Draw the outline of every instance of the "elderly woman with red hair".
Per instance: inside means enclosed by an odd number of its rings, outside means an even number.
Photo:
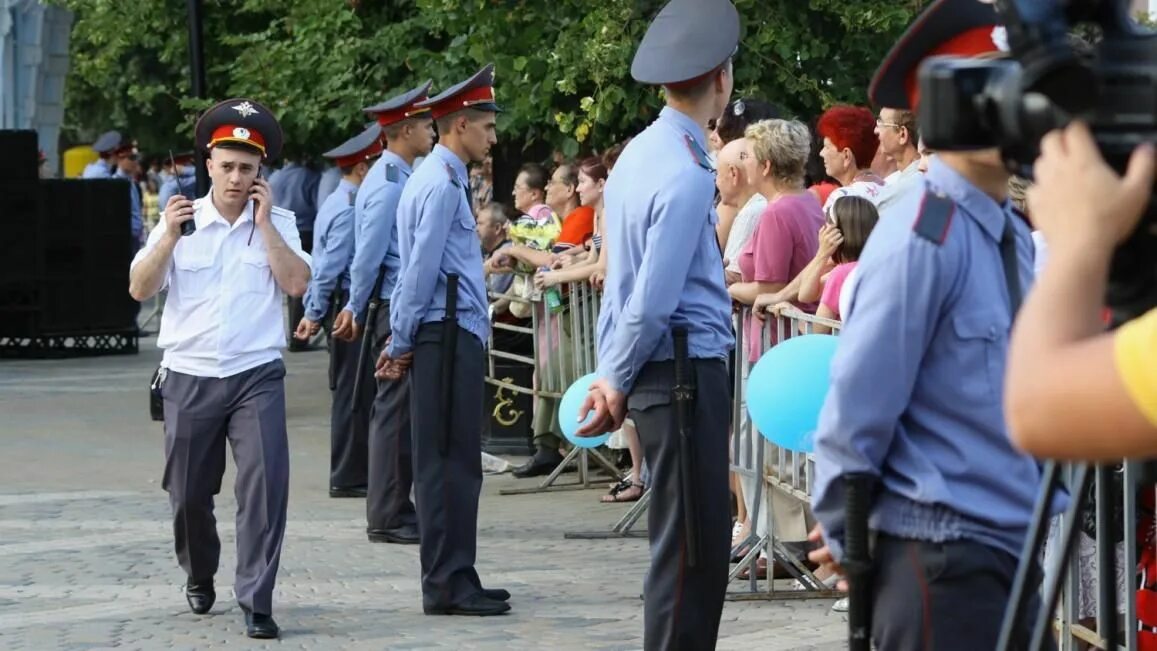
[[[884,184],[884,180],[870,168],[879,147],[879,140],[875,132],[876,122],[874,114],[868,108],[842,105],[830,108],[821,116],[817,124],[817,133],[824,140],[820,153],[827,174],[840,182],[841,187],[831,193],[824,205],[824,211],[827,215],[835,201],[843,196],[861,196],[874,203]]]

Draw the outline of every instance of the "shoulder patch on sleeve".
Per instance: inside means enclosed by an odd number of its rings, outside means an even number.
[[[955,203],[945,195],[931,191],[927,191],[922,200],[919,211],[913,224],[913,231],[919,236],[938,245],[943,244],[947,236],[950,225],[955,212]]]
[[[704,169],[715,172],[715,168],[711,163],[710,159],[707,154],[690,135],[684,135],[685,144],[695,162]]]
[[[385,171],[386,178],[388,182],[398,182],[400,174],[398,167],[394,164],[386,164]]]
[[[447,163],[445,166],[446,171],[452,183],[457,187],[462,187],[452,167]]]

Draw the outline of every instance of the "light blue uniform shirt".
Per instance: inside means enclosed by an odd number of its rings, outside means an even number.
[[[598,333],[599,355],[598,375],[618,390],[629,393],[644,363],[674,359],[671,328],[686,327],[688,334],[688,350],[690,358],[725,359],[734,342],[731,324],[731,301],[725,287],[722,257],[716,238],[714,200],[714,170],[710,168],[703,128],[686,115],[668,107],[663,109],[657,120],[631,142],[620,157],[606,185],[604,196],[608,243],[608,267]]]
[[[313,230],[319,203],[317,202],[318,188],[321,176],[318,171],[290,162],[272,174],[268,179],[275,205],[294,212],[299,233],[305,233]]]
[[[99,179],[112,178],[113,174],[113,169],[111,164],[104,160],[97,160],[87,164],[82,173],[82,179]]]
[[[831,382],[815,438],[816,478],[812,506],[835,555],[842,556],[845,512],[842,474],[864,472],[879,478],[870,519],[871,528],[899,537],[936,542],[964,538],[1020,555],[1041,477],[1037,461],[1013,448],[1008,436],[1002,405],[1003,381],[1011,322],[1007,289],[999,245],[1007,219],[1014,223],[1021,287],[1031,284],[1033,251],[1029,230],[1007,202],[1001,206],[940,161],[934,161],[923,182],[928,191],[941,193],[956,204],[940,244],[914,232],[925,192],[909,192],[884,211],[868,241],[857,267],[858,280],[831,370]],[[1055,513],[1064,507],[1064,495],[1053,504]]]
[[[143,230],[142,209],[142,200],[139,185],[130,177],[118,168],[112,178],[127,180],[129,184],[130,200],[130,219],[131,233],[135,238],[139,238]]]
[[[351,283],[350,298],[345,308],[352,313],[357,321],[361,322],[381,265],[387,267],[378,299],[389,299],[397,282],[401,262],[398,250],[397,211],[402,192],[412,173],[410,165],[394,152],[386,150],[372,166],[358,191],[355,206],[355,251],[350,270]]]
[[[160,187],[158,193],[158,202],[159,210],[163,213],[169,199],[173,196],[181,193],[182,185],[185,192],[185,198],[191,201],[196,197],[196,175],[195,170],[190,166],[182,167],[177,177],[172,177],[166,180]]]
[[[353,183],[343,179],[322,205],[315,220],[312,259],[311,278],[307,292],[303,300],[305,308],[305,318],[315,322],[321,321],[330,309],[332,295],[336,290],[349,288],[349,267],[354,251],[354,210],[353,199],[358,187]]]
[[[399,203],[397,222],[401,272],[391,300],[392,341],[387,353],[393,358],[411,351],[420,324],[439,321],[445,316],[446,275],[451,273],[459,275],[457,306],[457,323],[485,344],[488,340],[490,327],[480,245],[475,221],[467,195],[468,173],[463,160],[439,143],[405,186]]]
[[[319,207],[323,205],[326,199],[335,191],[342,180],[341,169],[332,166],[326,168],[322,173],[318,185],[317,204]]]

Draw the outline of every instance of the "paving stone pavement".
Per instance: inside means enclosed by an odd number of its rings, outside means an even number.
[[[0,651],[120,649],[502,649],[639,649],[642,645],[642,582],[647,560],[646,539],[567,540],[564,531],[609,529],[626,507],[598,505],[598,489],[501,497],[500,488],[534,485],[505,475],[486,477],[481,504],[478,569],[487,585],[511,589],[512,614],[496,618],[427,617],[421,613],[417,547],[369,544],[365,539],[363,501],[328,498],[328,397],[325,352],[287,354],[291,467],[290,510],[274,612],[283,632],[281,641],[248,640],[231,589],[234,561],[232,468],[217,502],[223,548],[217,603],[208,617],[190,614],[182,596],[183,575],[174,558],[167,498],[160,486],[163,452],[160,426],[147,417],[147,382],[160,354],[148,338],[140,355],[69,360],[0,361]],[[831,600],[727,602],[717,649],[844,649],[846,619],[830,611]]]

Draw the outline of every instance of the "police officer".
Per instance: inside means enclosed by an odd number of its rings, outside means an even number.
[[[965,152],[940,151],[921,182],[922,192],[906,194],[885,209],[858,263],[858,279],[832,368],[831,383],[815,439],[816,473],[813,506],[827,547],[811,553],[813,560],[830,563],[843,557],[846,473],[863,473],[875,478],[870,525],[877,535],[873,551],[872,636],[878,649],[994,649],[1041,478],[1037,462],[1014,449],[1009,439],[1001,401],[1010,324],[1033,274],[1030,232],[1007,198],[1008,173],[997,150]],[[915,111],[919,102],[916,74],[920,62],[930,55],[985,56],[998,52],[997,16],[992,6],[972,0],[937,0],[911,25],[877,72],[868,91],[874,104]],[[1051,506],[1059,512],[1064,496]]]
[[[277,638],[278,628],[272,617],[272,599],[286,521],[289,470],[282,349],[287,342],[282,307],[285,294],[302,296],[310,282],[309,257],[302,249],[292,213],[274,206],[268,184],[258,176],[262,162],[279,156],[283,139],[279,124],[266,106],[242,97],[222,102],[207,110],[195,127],[196,145],[208,151],[207,171],[213,183],[209,194],[194,201],[179,195],[170,198],[162,219],[131,264],[130,295],[143,301],[167,286],[169,291],[157,343],[165,352],[162,360],[166,465],[162,485],[170,493],[177,559],[187,576],[186,598],[193,613],[207,614],[215,600],[214,580],[221,550],[213,510],[225,468],[225,443],[230,442],[237,471],[234,490],[237,500],[237,564],[234,591],[244,616],[248,637]],[[183,238],[180,225],[191,220],[197,229]]]
[[[655,122],[627,145],[607,183],[604,198],[608,219],[609,260],[599,327],[599,368],[583,411],[595,408],[595,417],[579,433],[587,436],[618,428],[629,409],[652,473],[649,531],[651,562],[645,585],[645,649],[714,649],[725,595],[729,556],[728,430],[730,397],[726,358],[732,348],[731,303],[725,287],[722,256],[716,239],[715,176],[708,157],[707,124],[725,109],[733,87],[731,58],[738,45],[740,24],[736,9],[729,1],[705,2],[673,0],[662,9],[650,26],[632,62],[632,76],[641,83],[664,86],[667,104]],[[696,394],[675,396],[675,330],[686,332],[688,383],[697,388]],[[683,428],[676,426],[679,409],[684,417]]]
[[[416,104],[426,99],[430,81],[364,111],[375,116],[387,142],[387,149],[370,171],[358,195],[356,205],[356,248],[351,269],[351,293],[334,329],[334,334],[352,340],[360,330],[371,339],[371,358],[364,363],[370,370],[391,333],[389,298],[396,285],[400,268],[397,223],[398,201],[411,175],[415,158],[429,153],[435,137],[428,109],[416,108]],[[367,508],[367,535],[371,542],[416,544],[419,538],[416,511],[410,497],[413,482],[409,382],[385,379],[377,384],[369,410]],[[381,275],[378,298],[381,302],[372,323],[367,323],[367,305]]]
[[[102,133],[90,147],[99,155],[98,160],[88,163],[82,173],[82,179],[93,179],[110,178],[116,170],[115,152],[120,148],[124,137],[117,131],[113,130]]]
[[[406,185],[399,200],[397,224],[401,270],[391,301],[391,338],[379,361],[379,377],[396,378],[409,375],[416,501],[421,535],[420,552],[423,607],[426,614],[488,616],[509,611],[507,590],[484,590],[476,570],[478,500],[481,483],[481,420],[485,351],[489,330],[488,302],[483,275],[481,252],[470,201],[467,164],[482,161],[496,140],[493,65],[488,65],[469,79],[416,106],[429,109],[437,124],[440,141]],[[448,298],[456,302],[456,311],[448,310]],[[456,280],[457,292],[447,295]]]
[[[354,253],[354,211],[355,197],[373,162],[382,153],[381,128],[376,122],[361,133],[322,156],[333,160],[342,173],[342,179],[337,188],[323,203],[315,221],[314,234],[316,239],[312,253],[312,280],[304,299],[305,313],[293,336],[300,341],[307,341],[318,332],[332,309],[345,305],[348,299],[349,265]],[[363,497],[366,489],[367,411],[353,412],[355,384],[362,393],[362,405],[372,399],[372,364],[363,365],[364,381],[356,382],[359,347],[357,343],[333,338],[331,342],[330,383],[332,394],[331,417],[331,458],[329,483],[330,497]]]

